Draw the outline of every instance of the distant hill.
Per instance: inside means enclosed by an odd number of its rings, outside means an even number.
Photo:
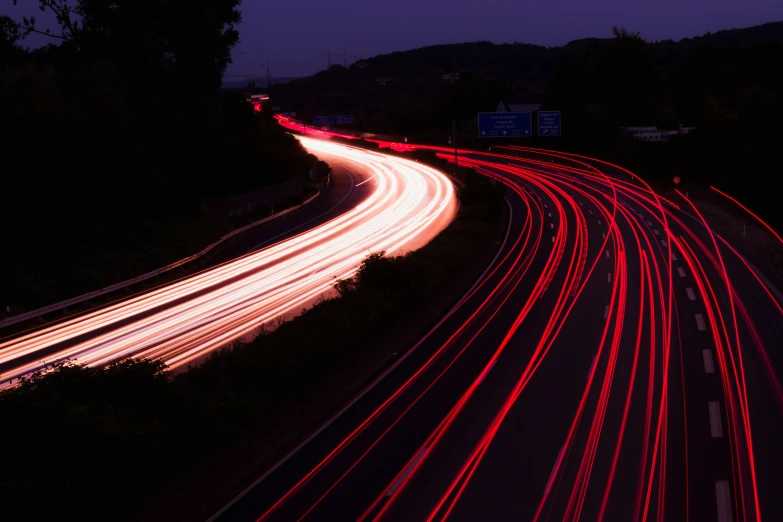
[[[346,69],[338,65],[310,77],[297,79],[272,88],[273,102],[307,119],[319,114],[355,114],[358,124],[378,132],[412,132],[429,127],[443,127],[453,119],[468,118],[477,111],[493,111],[500,99],[522,103],[546,103],[556,97],[558,80],[571,66],[589,68],[588,55],[598,56],[612,45],[614,38],[587,38],[573,41],[557,48],[521,43],[494,44],[486,41],[430,46],[406,51],[380,55],[360,61]],[[687,64],[693,64],[694,57],[732,50],[739,52],[763,45],[783,45],[783,21],[758,26],[709,33],[699,37],[646,43],[646,53],[667,82],[676,75],[687,76]],[[454,86],[442,77],[453,70],[455,65],[462,78]],[[720,60],[714,57],[701,63],[719,64]],[[390,79],[383,85],[376,80],[381,76]],[[673,112],[669,111],[670,119],[677,120]],[[635,122],[619,122],[625,124],[642,124]]]

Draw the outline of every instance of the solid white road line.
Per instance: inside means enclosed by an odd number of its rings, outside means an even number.
[[[429,448],[426,447],[419,451],[419,452],[396,481],[395,481],[384,496],[389,497],[393,495],[401,485],[410,473],[415,466],[427,453]]]
[[[696,296],[692,288],[686,288],[686,292],[690,301],[694,301],[696,300]]]
[[[700,331],[705,331],[706,329],[706,324],[702,315],[703,314],[695,314],[695,318],[697,323],[697,326]]]
[[[710,374],[714,373],[714,362],[711,349],[703,349],[703,359],[704,363],[705,373]]]
[[[680,277],[686,277],[686,273],[682,267],[677,267],[678,275],[679,273]]]
[[[712,438],[723,438],[723,432],[721,418],[720,405],[718,401],[709,401],[708,405],[710,421],[710,432]]]
[[[717,522],[733,522],[732,508],[731,505],[731,495],[730,486],[728,480],[718,480],[715,485],[716,489],[717,513]]]

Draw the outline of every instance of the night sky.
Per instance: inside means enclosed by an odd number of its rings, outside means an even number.
[[[330,45],[333,53],[342,53],[346,45],[349,53],[364,57],[433,44],[483,40],[499,43],[515,41],[553,46],[583,37],[610,37],[612,25],[623,26],[649,40],[676,39],[701,35],[709,31],[742,27],[783,20],[783,0],[542,0],[534,1],[512,0],[336,0],[287,0],[275,1],[245,0],[242,8],[244,20],[240,28],[241,42],[234,51],[234,62],[227,71],[228,76],[264,76],[266,59],[272,62],[271,76],[279,77],[308,75],[326,67],[326,51]],[[20,0],[17,7],[10,6],[12,0],[4,0],[0,12],[17,17],[33,14],[39,18],[39,26],[44,27],[44,18],[36,10],[37,0]],[[39,39],[29,38],[27,45],[39,45]],[[332,63],[342,63],[342,56],[335,56]]]

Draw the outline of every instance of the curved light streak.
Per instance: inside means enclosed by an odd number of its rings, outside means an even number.
[[[369,252],[403,253],[422,246],[440,232],[454,217],[456,210],[455,190],[447,177],[435,169],[403,159],[301,136],[300,141],[313,154],[346,160],[367,172],[369,196],[353,209],[321,225],[288,239],[191,277],[127,300],[4,342],[0,346],[0,364],[12,367],[0,373],[0,383],[6,386],[14,379],[62,360],[93,366],[104,365],[117,358],[128,357],[162,360],[171,368],[187,365],[216,349],[251,333],[263,324],[296,311],[331,289],[335,279],[349,277]],[[54,349],[57,353],[36,357],[40,351]]]

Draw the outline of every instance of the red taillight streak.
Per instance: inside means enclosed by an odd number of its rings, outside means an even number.
[[[519,264],[514,269],[515,274],[523,272],[517,279],[508,294],[501,302],[496,309],[447,366],[427,387],[398,417],[389,428],[385,430],[371,446],[368,450],[363,453],[350,468],[337,479],[328,489],[305,513],[300,519],[307,515],[332,490],[380,441],[407,413],[440,379],[453,365],[456,361],[467,349],[492,320],[509,298],[511,294],[519,284],[530,265],[540,244],[538,240],[535,245],[535,249]],[[478,379],[481,379],[487,372],[494,360],[491,360],[480,374]],[[392,481],[393,484],[408,467],[404,467]],[[473,315],[463,325],[460,329],[461,332],[472,320]],[[454,336],[445,343],[448,344],[457,336]],[[506,282],[502,282],[498,286],[506,286]],[[525,250],[523,246],[521,252]]]
[[[752,441],[752,431],[750,421],[749,405],[748,401],[743,359],[739,335],[739,331],[734,304],[734,292],[718,245],[713,232],[700,212],[684,195],[677,191],[679,195],[686,200],[702,222],[712,241],[718,261],[719,270],[723,276],[728,293],[734,327],[737,356],[739,363],[739,374],[741,378],[736,381],[740,391],[742,417],[746,438],[746,447],[748,454],[748,462],[750,470],[755,515],[757,522],[761,520],[760,506],[758,496],[758,490],[755,469],[755,462]],[[746,515],[744,499],[743,494],[742,499],[742,507],[743,519]]]
[[[433,446],[437,444],[450,426],[456,416],[473,393],[480,382],[480,377],[474,381],[470,387],[437,429],[431,434],[429,439],[419,448],[430,448],[426,456],[413,462],[413,459],[401,469],[406,470],[410,469],[404,481],[399,485],[394,493],[373,519],[377,520],[381,518],[402,492],[429,455],[431,455]],[[507,333],[490,362],[485,369],[485,373],[493,360],[497,358],[521,324],[542,290],[542,280],[546,280],[546,274],[551,271],[556,270],[559,265],[565,245],[565,236],[557,235],[556,250],[549,257],[544,270],[538,280],[534,289],[514,323],[511,329]],[[563,308],[560,304],[563,299],[563,292],[561,291],[556,304],[556,310],[548,322],[546,331],[533,357],[535,359],[546,336],[546,332],[551,328],[552,322],[558,314],[557,310]],[[360,518],[362,520],[369,516],[384,497],[379,496]],[[572,258],[568,271],[569,274],[573,271],[574,258]],[[464,475],[466,469],[471,459],[463,466],[460,476]],[[449,492],[453,490],[456,482],[452,482]],[[530,370],[532,359],[526,371]],[[474,457],[479,446],[473,452]],[[539,365],[536,364],[532,371]],[[443,503],[444,497],[439,505]],[[553,258],[556,252],[557,257]]]
[[[730,348],[730,340],[717,298],[695,253],[684,240],[676,243],[692,271],[709,319],[722,379],[722,384],[726,401],[727,417],[729,421],[732,473],[736,478],[735,483],[739,485],[740,502],[737,501],[737,493],[735,489],[735,512],[739,512],[740,506],[744,506],[744,482],[742,478],[742,465],[740,453],[741,443],[737,434],[735,400],[739,401],[739,409],[743,408],[741,396],[735,399],[731,384],[728,361],[730,361],[735,383],[739,383],[734,357]],[[722,337],[719,331],[717,321],[721,323]]]
[[[264,519],[292,495],[316,473],[330,461],[349,443],[360,433],[419,376],[436,360],[445,349],[484,308],[495,296],[505,284],[521,259],[530,236],[529,232],[525,236],[525,241],[516,259],[501,281],[484,301],[468,319],[412,376],[385,401],[314,468],[271,507],[256,520],[259,522]],[[460,305],[448,315],[452,315],[478,291],[484,284],[504,263],[515,250],[523,236],[520,235],[503,259],[493,270]],[[525,230],[529,222],[526,220]]]

